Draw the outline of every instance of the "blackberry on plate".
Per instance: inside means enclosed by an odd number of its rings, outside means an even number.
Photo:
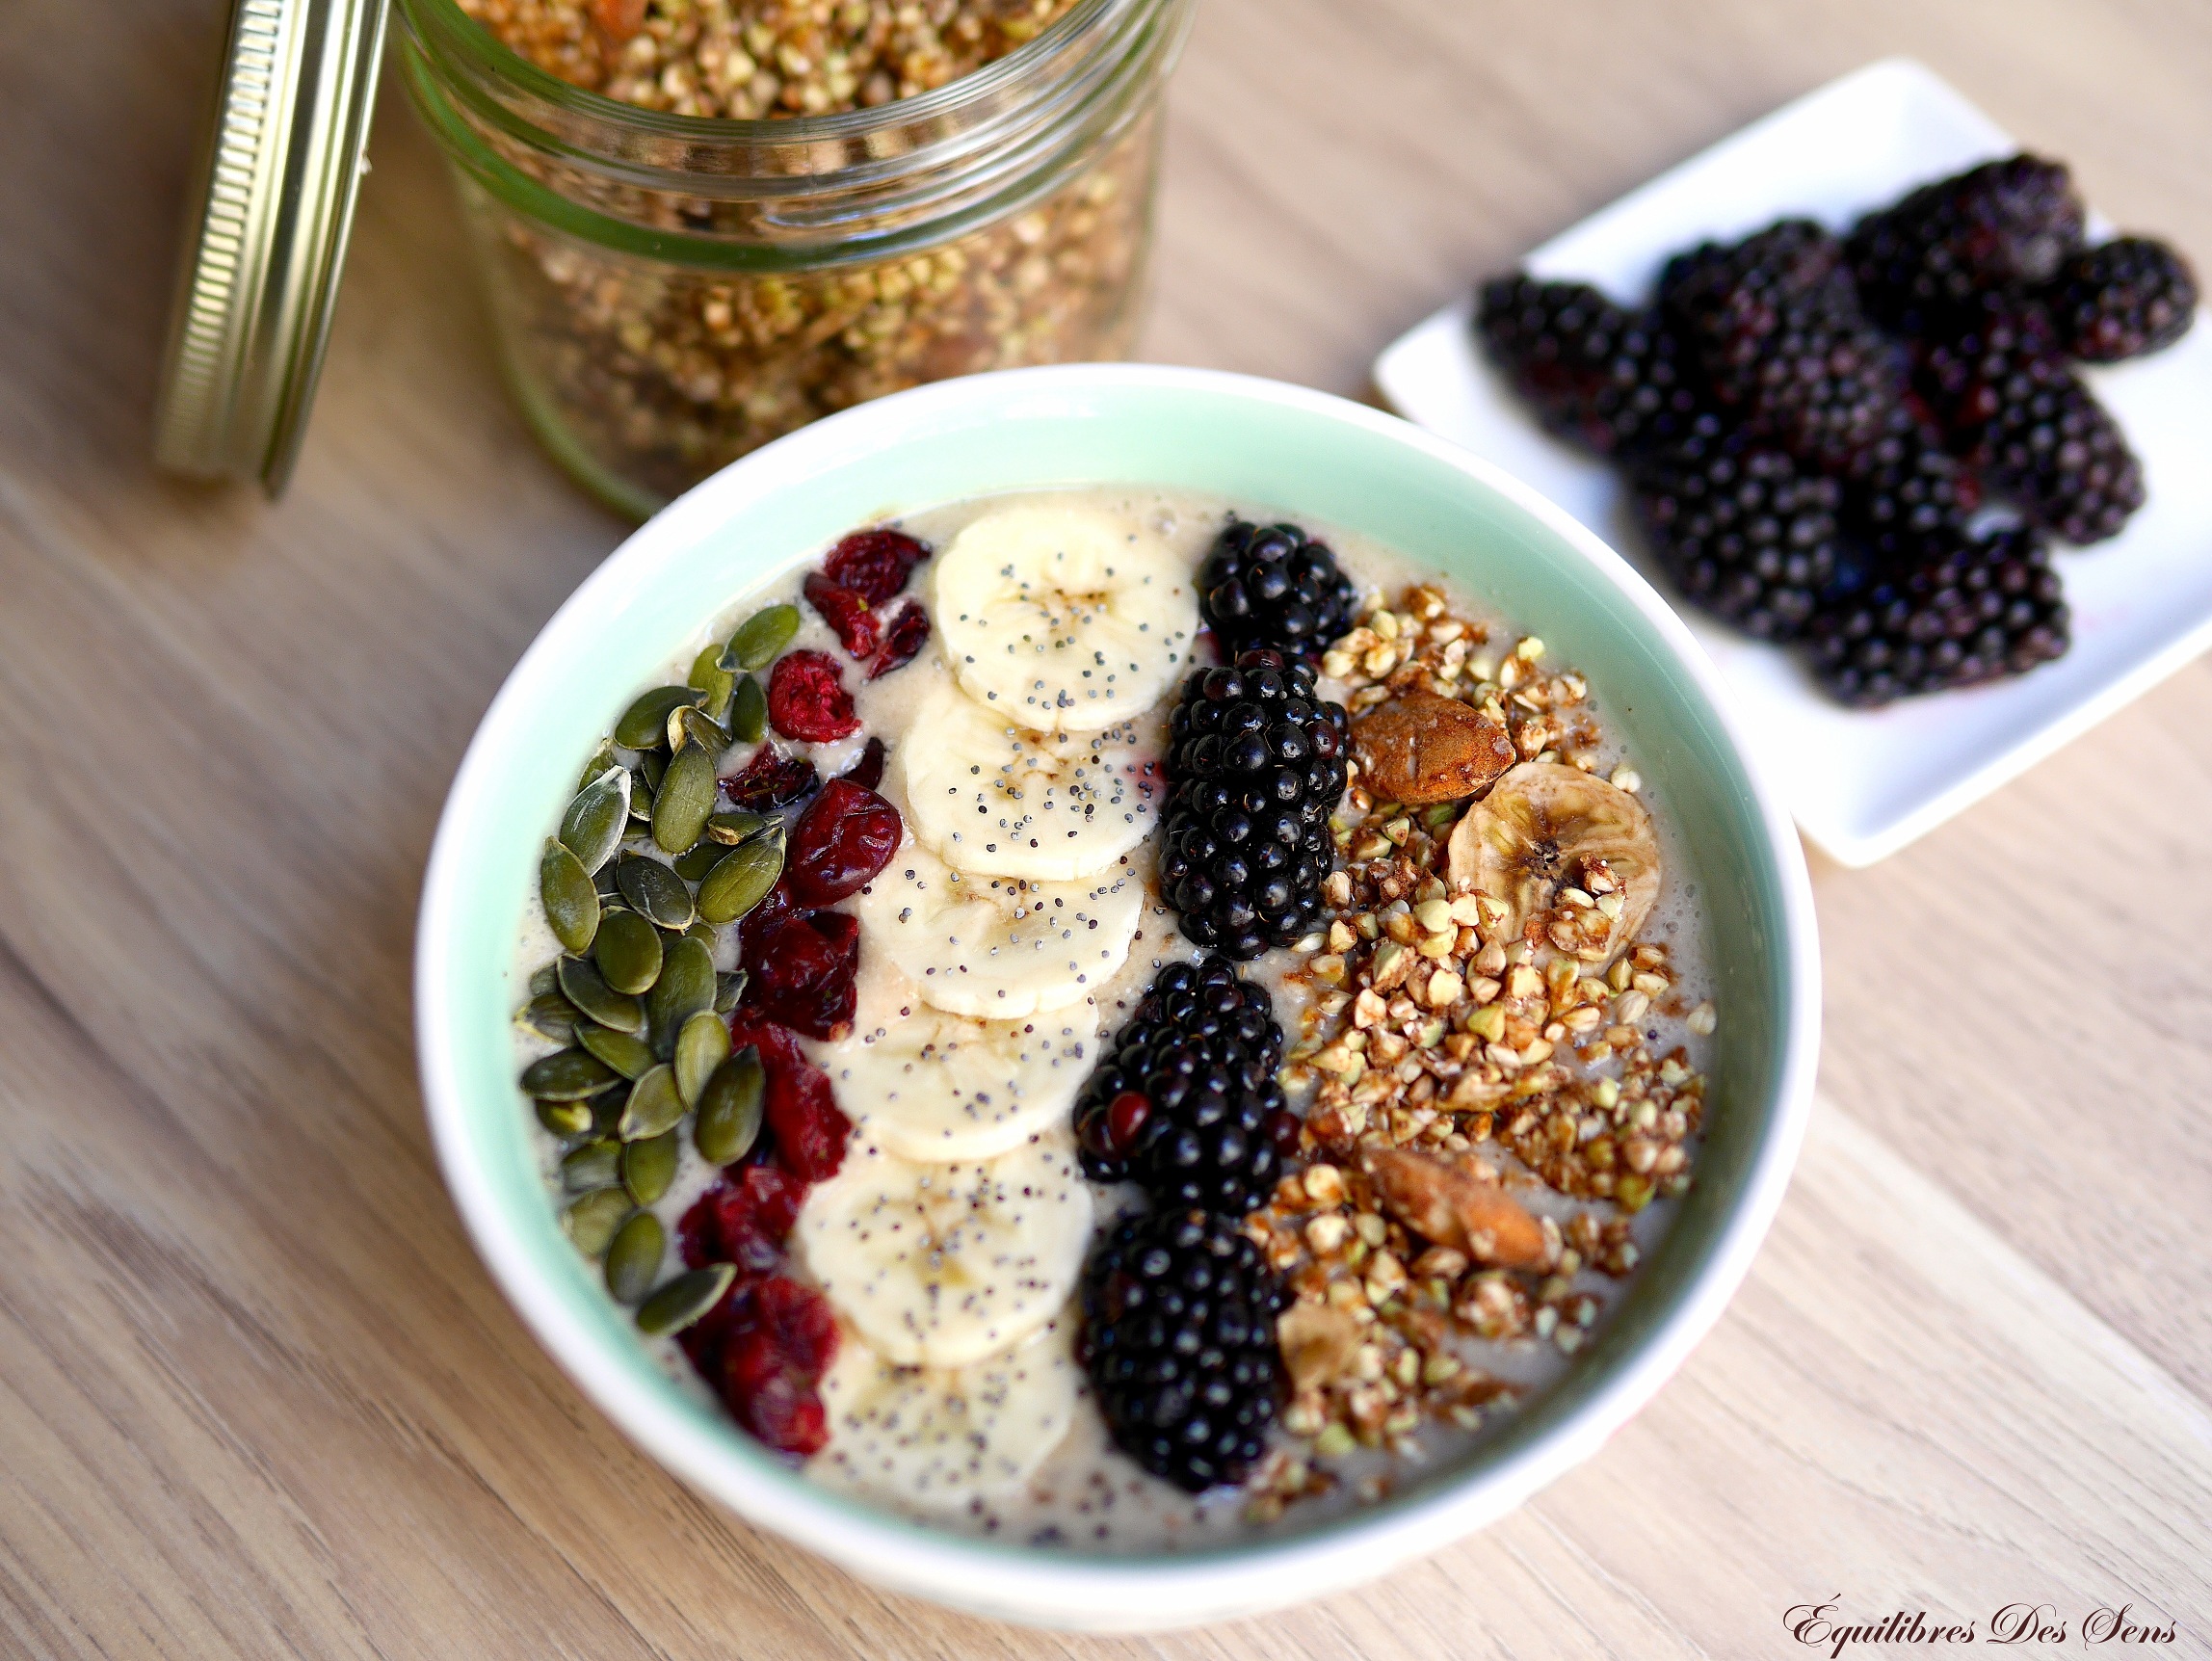
[[[2141,467],[2119,426],[2060,356],[2054,327],[2039,307],[2003,299],[1986,299],[1965,328],[1929,350],[1921,372],[1951,448],[1983,472],[1991,487],[2012,499],[2029,517],[2070,543],[2085,544],[2113,537],[2146,498]]]
[[[1862,307],[1879,322],[1912,337],[1943,331],[1949,316],[1983,294],[2038,286],[2049,280],[2083,242],[2084,210],[2065,165],[2021,153],[1919,188],[1888,208],[1865,216],[1852,230],[1845,246]]]
[[[1289,1296],[1254,1244],[1230,1222],[1196,1208],[1143,1214],[1121,1223],[1087,1265],[1082,1285],[1084,1358],[1108,1426],[1118,1445],[1151,1472],[1193,1493],[1243,1479],[1261,1457],[1285,1386],[1275,1324]]]
[[[1516,273],[1489,281],[1478,296],[1477,330],[1491,358],[1504,370],[1548,429],[1600,455],[1633,456],[1684,435],[1705,406],[1700,378],[1678,335],[1656,311],[1626,311],[1585,283],[1542,282]]]
[[[1733,246],[1705,245],[1670,261],[1660,279],[1660,304],[1692,344],[1718,401],[1798,458],[1829,470],[1850,466],[1879,435],[1901,401],[1905,379],[1899,351],[1862,315],[1836,239],[1811,221],[1788,219]]]
[[[1277,1144],[1295,1136],[1298,1123],[1275,1076],[1284,1046],[1266,988],[1244,981],[1227,962],[1219,959],[1163,966],[1078,1096],[1073,1113],[1086,1174],[1097,1181],[1136,1180],[1158,1205],[1193,1205],[1233,1216],[1247,1212],[1270,1194],[1279,1167]]]
[[[1903,697],[2007,678],[2063,655],[2069,644],[2068,614],[2059,575],[2050,568],[2047,542],[2033,527],[2020,527],[1957,542],[1901,577],[1826,604],[1813,626],[1809,649],[1811,668],[1823,686],[1844,702],[1867,706],[1884,704]]]
[[[1358,588],[1339,569],[1331,550],[1292,524],[1259,526],[1232,519],[1217,539],[1198,576],[1201,615],[1218,638],[1225,656],[1251,648],[1273,648],[1295,656],[1317,658],[1327,646],[1350,630],[1357,615]]]
[[[1834,481],[1798,465],[1786,453],[1743,432],[1710,424],[1688,441],[1661,453],[1637,470],[1633,485],[1638,515],[1652,548],[1688,599],[1762,640],[1788,641],[1800,636],[1835,569],[1839,488]]]
[[[1250,961],[1271,946],[1292,944],[1314,926],[1320,914],[1320,888],[1334,861],[1329,818],[1346,787],[1349,722],[1343,706],[1317,698],[1315,668],[1267,648],[1241,652],[1232,665],[1193,672],[1171,719],[1167,771],[1171,790],[1163,817],[1160,881],[1188,938],[1232,958]]]
[[[1944,448],[1941,435],[1919,410],[1901,408],[1842,484],[1841,524],[1847,536],[1858,541],[1883,572],[1900,571],[1962,539],[1980,497],[1979,480]]]
[[[2199,289],[2190,267],[2174,249],[2156,239],[2127,237],[2083,250],[2066,262],[2043,296],[2056,327],[2060,344],[2068,356],[2091,362],[2113,362],[2159,350],[2178,340],[2193,324]]]

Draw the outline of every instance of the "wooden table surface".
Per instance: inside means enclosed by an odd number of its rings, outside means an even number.
[[[881,1595],[702,1503],[624,1442],[525,1333],[480,1268],[438,1181],[414,1083],[408,982],[417,883],[447,780],[491,691],[548,613],[622,535],[536,451],[497,382],[440,162],[387,87],[332,353],[297,484],[282,504],[160,481],[145,463],[180,186],[219,24],[219,0],[13,0],[0,48],[0,1652],[45,1656],[1749,1656],[1795,1654],[1783,1610],[1839,1594],[1846,1613],[1975,1619],[2025,1598],[2070,1622],[2121,1603],[2179,1626],[2165,1653],[2206,1653],[2212,1612],[2212,666],[2198,664],[1981,806],[1874,871],[1813,864],[1830,989],[1822,1104],[1796,1184],[1747,1286],[1685,1371],[1603,1454],[1512,1518],[1377,1585],[1267,1621],[1137,1641],[1033,1635]],[[1204,0],[1173,104],[1150,356],[1257,371],[1356,395],[1376,348],[1480,274],[1776,104],[1879,55],[1914,52],[2038,147],[2070,158],[2096,204],[2212,260],[2212,10],[2102,0],[1505,4],[1505,0]]]

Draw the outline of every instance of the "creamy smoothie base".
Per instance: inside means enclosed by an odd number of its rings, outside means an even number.
[[[1555,1017],[1524,1027],[1468,1017],[1513,1002],[1518,969],[1438,948],[1440,912],[1412,889],[1377,905],[1400,854],[1444,848],[1446,813],[1378,801],[1356,780],[1336,814],[1340,895],[1314,936],[1242,966],[1271,992],[1290,1054],[1280,1077],[1297,1113],[1328,1109],[1336,1146],[1302,1145],[1271,1200],[1245,1226],[1301,1288],[1297,1308],[1347,1311],[1304,1321],[1342,1339],[1337,1374],[1315,1387],[1309,1345],[1262,1464],[1244,1484],[1193,1497],[1117,1450],[1085,1369],[1065,1262],[1145,1200],[1132,1186],[1073,1179],[1059,1229],[1033,1266],[1006,1272],[1056,1306],[1040,1332],[1028,1296],[988,1286],[1022,1335],[995,1345],[989,1322],[926,1316],[919,1359],[938,1341],[971,1385],[959,1413],[1010,1415],[990,1430],[943,1421],[944,1398],[921,1387],[936,1374],[877,1366],[889,1327],[861,1331],[867,1305],[907,1296],[875,1266],[855,1270],[829,1218],[876,1162],[905,1173],[930,1146],[877,1121],[876,1045],[961,1015],[934,1015],[915,956],[887,934],[911,908],[884,898],[934,852],[917,844],[916,826],[952,824],[910,800],[908,778],[939,777],[900,748],[936,739],[961,709],[983,706],[949,661],[935,581],[945,554],[977,521],[1035,509],[1163,552],[1194,574],[1231,515],[1266,525],[1278,515],[1253,505],[1177,492],[1118,488],[960,501],[893,522],[933,550],[906,588],[933,611],[934,638],[910,663],[865,682],[827,620],[801,596],[801,574],[738,600],[667,665],[677,685],[706,648],[769,604],[795,604],[802,620],[788,646],[842,661],[859,725],[849,737],[812,745],[767,738],[835,779],[880,739],[889,752],[878,789],[906,823],[891,863],[841,909],[861,918],[852,1038],[802,1041],[855,1126],[842,1170],[805,1192],[785,1272],[828,1292],[843,1333],[827,1378],[829,1439],[804,1464],[809,1476],[936,1527],[1079,1550],[1132,1553],[1300,1530],[1464,1456],[1516,1407],[1556,1381],[1669,1225],[1687,1177],[1702,1056],[1713,1024],[1698,895],[1663,804],[1644,796],[1664,859],[1658,897],[1599,1005],[1600,962],[1574,987],[1514,1007]],[[1325,657],[1319,693],[1362,713],[1406,692],[1415,667],[1441,669],[1457,622],[1451,678],[1426,680],[1457,696],[1481,683],[1515,731],[1552,714],[1514,692],[1562,684],[1540,648],[1449,584],[1357,535],[1302,520],[1369,598],[1353,647]],[[1135,910],[1126,956],[1083,987],[1079,1000],[1025,1017],[1047,1033],[1006,1066],[1026,1078],[1081,1082],[1166,963],[1198,956],[1158,886],[1151,821],[1163,804],[1167,717],[1186,672],[1214,659],[1187,639],[1109,728],[1069,737],[1120,783],[1145,833],[1112,866],[1127,893],[1091,901]],[[1545,1273],[1488,1270],[1410,1237],[1351,1164],[1418,1121],[1403,1146],[1438,1160],[1476,1161],[1546,1232]],[[1604,729],[1604,666],[1598,663],[1556,747],[1517,758],[1572,756],[1593,778],[1641,785]],[[672,1182],[648,1207],[670,1241],[721,1174],[684,1131]],[[1645,1124],[1591,1101],[1588,1080],[1643,1077],[1623,1059],[1631,1040],[1676,1124]],[[534,905],[513,961],[513,1003],[525,1005],[563,948]],[[1035,1123],[1005,1121],[1027,1158],[1071,1171],[1078,1151],[1065,1104]],[[717,1395],[673,1336],[641,1336],[672,1380],[708,1401]],[[1566,1120],[1575,1176],[1545,1181],[1522,1155]],[[941,1134],[989,1139],[1008,1107],[961,1099]],[[562,1160],[575,1140],[545,1131],[539,1142],[554,1203],[573,1202]],[[1602,1143],[1635,1203],[1590,1190],[1588,1150]],[[716,968],[740,968],[739,923],[715,930]],[[992,1477],[997,1442],[1035,1469],[1012,1484]],[[516,1041],[518,1068],[560,1047],[525,1027]],[[942,1457],[918,1458],[911,1432],[925,1422]],[[742,743],[715,760],[726,779],[750,754]],[[975,1056],[975,1093],[988,1096],[993,1058]],[[1356,1308],[1331,1282],[1362,1288]]]

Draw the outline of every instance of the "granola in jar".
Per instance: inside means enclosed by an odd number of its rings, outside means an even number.
[[[1133,344],[1147,257],[1159,136],[1156,97],[1188,18],[1189,0],[852,0],[840,5],[735,0],[405,0],[408,77],[420,107],[453,158],[510,379],[540,437],[586,483],[623,510],[644,514],[744,453],[826,414],[928,381],[1004,367],[1123,356]]]

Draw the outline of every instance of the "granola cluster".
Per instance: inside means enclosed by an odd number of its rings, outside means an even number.
[[[1701,1037],[1715,1028],[1711,1004],[1687,1005],[1662,942],[1613,938],[1623,887],[1601,858],[1568,863],[1541,904],[1525,910],[1452,872],[1450,839],[1467,801],[1412,807],[1376,798],[1357,774],[1332,828],[1343,865],[1327,882],[1328,930],[1303,943],[1310,996],[1282,1078],[1308,1095],[1302,1144],[1306,1162],[1247,1225],[1300,1299],[1281,1328],[1294,1396],[1282,1422],[1312,1445],[1263,1471],[1251,1505],[1263,1518],[1330,1480],[1324,1465],[1364,1447],[1418,1457],[1417,1431],[1432,1418],[1472,1429],[1515,1388],[1477,1364],[1476,1344],[1538,1341],[1571,1355],[1589,1336],[1609,1288],[1640,1260],[1631,1219],[1656,1198],[1686,1194],[1705,1087],[1682,1044],[1665,1042],[1663,1020]],[[1542,642],[1525,638],[1497,652],[1481,624],[1453,615],[1441,593],[1416,586],[1396,608],[1376,607],[1323,660],[1356,718],[1394,699],[1421,694],[1460,699],[1504,728],[1518,758],[1598,772],[1602,735],[1580,674],[1544,670]],[[1608,782],[1632,792],[1641,780],[1620,766]]]

